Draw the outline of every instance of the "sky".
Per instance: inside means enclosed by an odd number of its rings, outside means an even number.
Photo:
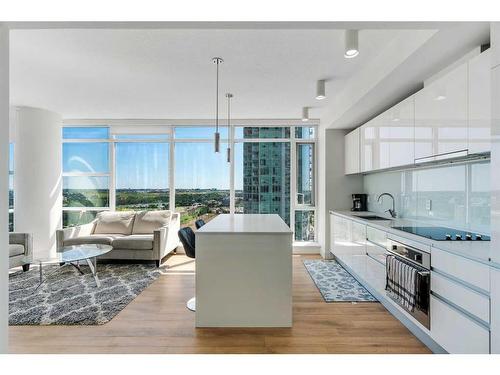
[[[168,188],[169,143],[130,143],[124,142],[116,144],[115,152],[116,168],[116,186],[119,190],[123,188],[138,189],[157,189]],[[226,152],[227,144],[221,144],[221,153],[215,153],[213,142],[205,143],[176,143],[175,148],[175,186],[179,188],[206,188],[229,189],[229,164],[226,160]],[[63,171],[68,172],[80,172],[107,173],[109,169],[108,144],[104,143],[65,143],[63,149]],[[70,184],[70,179],[66,179],[66,188],[103,188],[107,185],[106,178],[84,177],[72,177]],[[241,189],[242,172],[238,182]],[[242,171],[242,167],[237,169]]]
[[[193,139],[195,133],[197,138],[207,138],[207,143],[175,143],[175,188],[202,188],[229,189],[229,164],[226,160],[226,153],[227,143],[221,143],[221,153],[215,153],[212,139],[214,129],[204,127],[202,128],[186,128],[176,133],[176,138]],[[116,171],[116,189],[128,188],[133,189],[168,189],[169,143],[150,142],[144,143],[118,142],[115,149]],[[63,148],[63,172],[109,173],[109,143],[101,143],[64,143]],[[107,177],[66,177],[64,188],[83,189],[104,188],[108,185]],[[109,136],[99,131],[82,133],[78,128],[65,128],[64,138],[81,138],[82,134],[88,139],[96,139]],[[235,189],[242,189],[242,167],[236,169]],[[227,136],[227,131],[221,130],[221,137]],[[242,163],[242,156],[236,159]]]

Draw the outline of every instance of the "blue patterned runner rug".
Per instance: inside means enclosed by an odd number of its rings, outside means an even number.
[[[376,302],[377,300],[352,276],[338,263],[334,260],[315,260],[307,259],[302,261],[306,269],[316,285],[326,302]]]

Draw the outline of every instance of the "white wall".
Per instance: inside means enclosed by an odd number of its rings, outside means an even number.
[[[9,143],[9,47],[8,30],[0,22],[0,213],[0,248],[4,251],[0,251],[0,353],[7,353],[8,341],[8,251],[3,250],[8,248],[8,175]]]
[[[14,201],[14,223],[16,232],[28,232],[33,234],[34,248],[34,256],[48,256],[56,251],[56,230],[61,228],[62,196],[62,120],[59,114],[42,109],[27,107],[17,107],[16,112],[14,158],[14,184],[15,188]]]
[[[354,175],[346,176],[344,173],[345,165],[344,160],[345,156],[344,151],[345,144],[344,137],[348,132],[347,130],[327,129],[320,127],[319,134],[318,148],[319,161],[318,165],[319,173],[318,179],[319,187],[319,194],[322,202],[318,209],[318,221],[319,231],[318,235],[321,246],[321,255],[326,258],[330,257],[329,247],[330,239],[330,210],[350,210],[352,203],[351,194],[356,193],[361,193],[363,190],[363,180],[361,176]]]

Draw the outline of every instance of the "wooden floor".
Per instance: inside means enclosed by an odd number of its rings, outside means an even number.
[[[10,353],[17,353],[429,353],[428,349],[399,322],[378,303],[325,303],[301,262],[305,258],[317,258],[317,256],[294,256],[293,299],[293,328],[240,329],[236,328],[194,328],[194,313],[186,309],[185,302],[194,295],[194,264],[183,255],[174,255],[168,261],[172,268],[144,291],[109,323],[99,326],[10,326]]]

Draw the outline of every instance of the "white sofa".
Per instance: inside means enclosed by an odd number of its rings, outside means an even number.
[[[154,260],[159,267],[163,258],[178,247],[179,241],[177,232],[180,228],[180,214],[166,210],[161,211],[104,211],[99,213],[94,221],[83,225],[57,230],[57,250],[61,251],[64,246],[87,244],[104,244],[113,246],[112,251],[98,258],[101,259],[140,260]]]
[[[31,234],[27,233],[14,233],[10,232],[9,235],[9,243],[8,247],[9,253],[9,269],[12,268],[22,266],[24,271],[28,271],[33,257],[33,239]]]

